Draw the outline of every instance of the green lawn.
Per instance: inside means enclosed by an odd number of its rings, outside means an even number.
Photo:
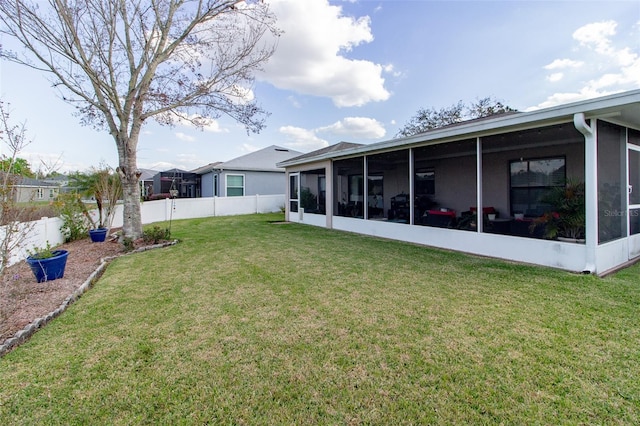
[[[604,279],[543,268],[515,264],[301,225],[270,223],[283,218],[278,214],[213,218],[174,222],[172,232],[182,242],[175,246],[128,256],[114,261],[94,288],[24,345],[0,360],[0,418],[3,424],[463,424],[640,424],[640,285],[638,265]]]

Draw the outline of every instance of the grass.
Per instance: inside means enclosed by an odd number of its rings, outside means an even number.
[[[252,215],[173,222],[173,234],[183,242],[176,246],[117,259],[91,291],[24,345],[0,360],[0,416],[5,424],[544,424],[640,424],[640,289],[637,265],[605,279],[494,260],[295,224],[274,224],[282,215]]]

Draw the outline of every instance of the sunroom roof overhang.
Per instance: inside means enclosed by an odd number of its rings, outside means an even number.
[[[573,123],[574,114],[583,113],[586,119],[602,118],[614,123],[633,128],[640,129],[640,89],[599,98],[527,112],[512,114],[465,122],[408,137],[393,139],[385,141],[307,157],[296,160],[295,158],[279,163],[280,167],[296,166],[326,160],[333,160],[359,156],[406,148],[410,148],[427,145],[446,143],[468,139],[479,138],[564,123]]]

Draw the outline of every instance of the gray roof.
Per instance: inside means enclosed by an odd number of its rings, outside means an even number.
[[[19,186],[28,187],[60,187],[62,184],[51,182],[49,182],[37,179],[21,176],[16,177],[15,185]]]
[[[333,153],[347,149],[363,146],[363,144],[342,141],[332,145],[295,157],[288,160],[291,161],[298,161],[303,159],[308,158],[314,157],[322,154]]]
[[[481,137],[568,122],[573,122],[575,114],[583,113],[586,119],[595,118],[602,118],[608,121],[640,129],[640,90],[633,90],[603,97],[527,112],[497,115],[480,120],[472,120],[441,128],[435,129],[419,134],[346,149],[339,151],[319,153],[315,155],[295,158],[281,162],[280,166],[284,167],[309,163],[324,160],[355,156],[393,149],[457,141],[461,139]]]
[[[262,149],[233,159],[226,162],[218,163],[214,163],[195,169],[194,172],[201,174],[207,173],[213,170],[253,171],[283,172],[285,170],[277,166],[278,163],[303,154],[301,152],[274,145]]]
[[[141,174],[139,178],[139,181],[148,181],[153,180],[153,176],[159,172],[151,169],[145,169],[141,168],[139,169],[138,169]]]
[[[217,165],[222,164],[222,162],[217,161],[219,162],[216,162],[210,163],[204,166],[202,166],[192,170],[193,173],[200,174],[204,174],[214,170]]]

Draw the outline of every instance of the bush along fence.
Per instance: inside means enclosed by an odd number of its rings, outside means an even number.
[[[238,197],[177,198],[143,202],[141,206],[142,224],[148,224],[173,220],[199,218],[205,217],[277,212],[282,210],[285,204],[285,197],[282,193],[278,195],[258,195]],[[12,265],[26,258],[29,250],[46,246],[47,243],[53,247],[63,243],[65,238],[60,230],[63,223],[62,218],[44,218],[25,225],[30,228],[21,246],[12,252],[8,264]],[[123,217],[122,206],[118,205],[111,228],[118,228],[123,226]],[[5,228],[0,226],[0,237],[4,237]]]

